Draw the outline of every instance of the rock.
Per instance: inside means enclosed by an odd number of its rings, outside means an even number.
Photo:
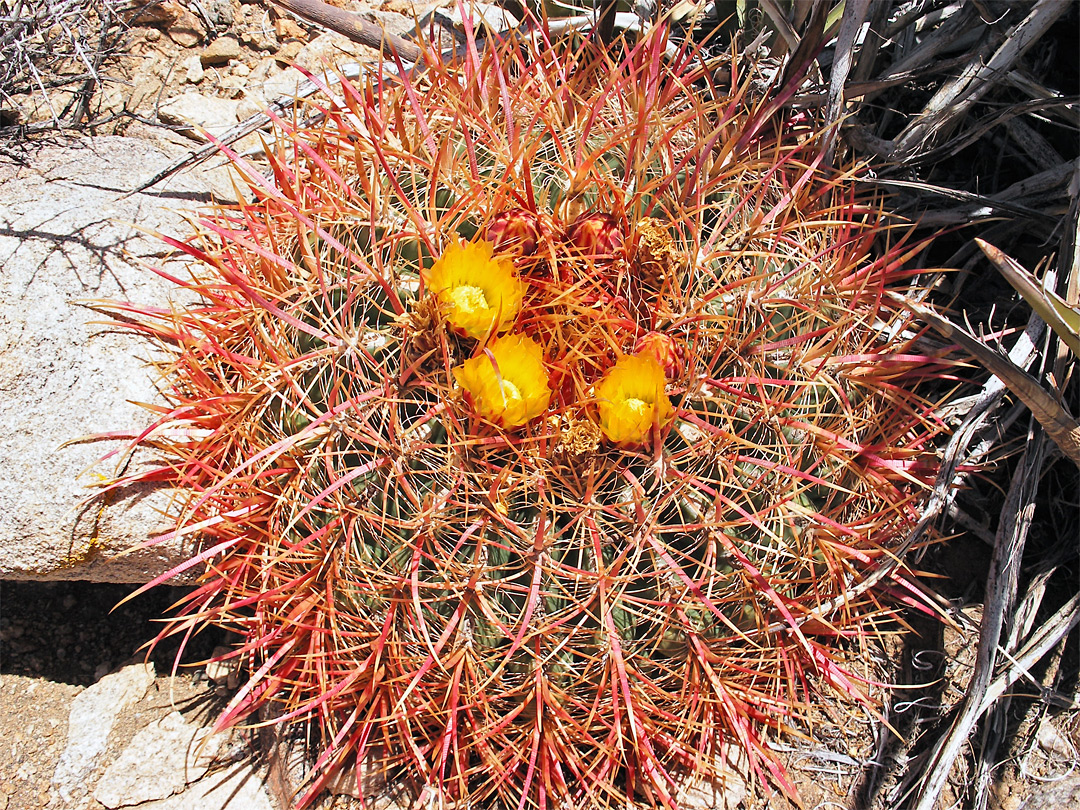
[[[189,786],[183,793],[161,800],[147,802],[138,806],[138,810],[277,810],[265,791],[260,776],[249,763],[240,763],[208,775]]]
[[[138,0],[133,4],[135,8],[124,15],[128,24],[132,26],[150,26],[157,25],[166,26],[174,24],[183,10],[176,2],[154,2],[154,0]]]
[[[237,110],[237,116],[240,121],[244,121],[253,116],[261,113],[267,108],[268,104],[266,99],[258,89],[253,89],[250,83],[245,90],[244,97],[240,100]]]
[[[116,718],[123,710],[141,699],[154,682],[155,674],[153,664],[139,664],[128,666],[102,679],[75,697],[70,710],[68,730],[68,742],[52,777],[52,787],[62,800],[70,804],[73,800],[76,789],[84,786],[86,779],[96,766],[99,758],[106,749],[109,736]]]
[[[371,61],[375,54],[374,50],[352,41],[340,34],[334,33],[325,33],[313,39],[301,48],[296,57],[295,64],[315,72],[323,71],[329,67],[347,62]]]
[[[1076,754],[1076,749],[1072,744],[1056,727],[1048,717],[1043,717],[1036,734],[1037,744],[1048,754],[1057,755],[1067,760],[1075,758]]]
[[[745,752],[736,745],[725,744],[721,756],[717,757],[714,763],[717,778],[708,780],[702,779],[684,786],[679,790],[678,803],[680,807],[702,810],[736,810],[743,805],[747,795],[747,787],[750,777],[749,761]]]
[[[218,81],[217,86],[218,91],[227,99],[240,99],[244,94],[247,86],[247,82],[244,77],[233,74],[221,77]],[[239,113],[239,103],[233,113],[238,121],[242,119]]]
[[[118,808],[166,798],[183,791],[188,784],[199,779],[207,772],[216,752],[213,738],[204,745],[209,730],[186,722],[179,712],[173,711],[139,731],[127,747],[107,768],[94,789],[93,797],[111,810]]]
[[[205,131],[215,135],[220,135],[235,125],[238,121],[236,110],[238,102],[232,99],[226,99],[200,94],[196,92],[187,92],[170,100],[159,108],[159,116],[165,122],[186,127],[183,133],[202,143],[206,140]]]
[[[1063,810],[1067,808],[1080,806],[1080,775],[1074,774],[1055,781],[1032,782],[1030,795],[1021,806],[1021,810]]]
[[[204,79],[205,73],[200,56],[196,55],[191,55],[183,63],[186,69],[185,76],[186,83],[197,84]]]
[[[239,683],[239,677],[241,665],[241,659],[237,656],[227,657],[233,652],[232,648],[219,646],[212,651],[211,660],[206,664],[205,671],[207,678],[218,687],[224,687],[228,692],[236,689]]]
[[[228,36],[222,36],[214,40],[201,52],[200,57],[201,62],[204,67],[224,65],[234,59],[240,59],[243,54],[240,44],[235,38]]]
[[[289,40],[275,53],[275,59],[278,64],[285,66],[293,64],[304,45],[299,40]]]
[[[296,68],[290,67],[269,77],[263,82],[260,89],[265,98],[272,101],[284,97],[295,97],[299,87],[307,81],[307,77]]]
[[[166,35],[176,44],[182,47],[193,47],[204,41],[207,33],[206,29],[199,17],[187,9],[180,7],[176,20],[167,26]],[[177,5],[171,1],[165,5]]]
[[[236,14],[240,7],[238,0],[204,0],[204,7],[211,22],[220,30],[228,29],[233,23]]]
[[[143,430],[153,419],[147,410],[133,403],[158,401],[155,372],[145,364],[152,348],[141,338],[99,325],[105,317],[77,304],[92,299],[128,300],[164,307],[185,301],[172,284],[135,263],[162,256],[166,246],[132,226],[181,235],[189,229],[178,211],[210,202],[210,173],[179,175],[151,192],[125,195],[134,185],[185,152],[173,146],[167,152],[145,141],[107,135],[39,149],[28,167],[0,158],[0,381],[0,527],[0,578],[73,579],[140,584],[184,561],[189,549],[177,541],[122,554],[171,528],[169,513],[174,493],[149,486],[128,487],[98,501],[87,484],[116,472],[121,456],[99,465],[100,458],[125,446],[122,440],[78,442],[81,437],[107,433],[126,435]],[[150,462],[149,457],[138,453],[130,460],[129,473]]]
[[[293,20],[285,17],[278,17],[274,22],[274,26],[275,32],[279,40],[284,41],[291,40],[306,41],[308,37],[306,30]]]

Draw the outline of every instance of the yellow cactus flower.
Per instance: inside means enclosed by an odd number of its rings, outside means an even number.
[[[548,375],[543,363],[541,347],[531,338],[514,334],[498,338],[482,353],[452,370],[456,379],[464,390],[472,406],[480,416],[506,428],[519,427],[547,410],[551,395]]]
[[[517,274],[510,258],[493,259],[493,245],[489,242],[481,240],[474,242],[453,241],[432,267],[421,272],[426,288],[434,293],[444,310],[448,322],[456,329],[475,339],[483,340],[490,334],[500,334],[511,327],[521,307],[525,286]]]
[[[652,354],[639,354],[621,357],[595,387],[601,432],[611,441],[624,446],[642,444],[650,435],[654,424],[663,427],[673,419],[674,409],[664,390],[666,382],[664,368]]]

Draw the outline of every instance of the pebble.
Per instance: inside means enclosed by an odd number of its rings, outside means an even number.
[[[254,50],[261,51],[272,52],[277,51],[280,46],[277,36],[274,31],[261,28],[257,28],[248,31],[241,35],[241,42]]]
[[[213,649],[211,659],[205,667],[206,677],[218,687],[223,687],[227,690],[235,690],[239,683],[239,672],[241,660],[237,657],[224,658],[231,652],[231,648],[220,646]]]
[[[185,60],[184,64],[186,68],[185,80],[189,83],[196,84],[203,80],[205,73],[200,55],[191,55]]]
[[[274,21],[275,32],[278,38],[283,41],[288,40],[296,40],[305,41],[308,37],[307,32],[298,24],[292,20],[284,17],[280,17]]]
[[[216,39],[203,50],[200,56],[203,67],[216,66],[228,64],[230,60],[240,59],[243,54],[240,44],[234,37],[223,36]]]
[[[193,47],[205,40],[206,30],[201,20],[192,12],[186,9],[180,9],[176,19],[168,28],[166,32],[168,37],[175,43],[183,47]]]
[[[284,67],[293,63],[303,48],[303,43],[297,40],[290,40],[279,49],[275,55],[275,60]]]
[[[123,710],[143,697],[154,681],[155,673],[153,664],[137,664],[124,667],[116,673],[108,675],[76,696],[72,703],[68,722],[69,738],[52,777],[52,785],[63,800],[70,803],[77,788],[81,788],[105,751],[110,733],[117,717]]]

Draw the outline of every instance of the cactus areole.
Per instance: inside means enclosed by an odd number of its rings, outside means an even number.
[[[679,807],[688,786],[718,778],[735,751],[759,786],[795,792],[768,742],[791,731],[809,733],[814,697],[826,693],[865,705],[869,670],[859,652],[900,602],[919,603],[898,556],[925,495],[942,426],[920,385],[941,377],[945,362],[916,350],[917,329],[883,297],[915,252],[855,190],[856,172],[825,174],[817,168],[819,138],[808,117],[792,123],[774,100],[752,98],[737,73],[724,82],[691,50],[671,57],[662,29],[604,55],[579,41],[550,42],[535,34],[448,62],[432,53],[426,70],[404,80],[385,67],[340,84],[318,101],[319,123],[302,129],[283,123],[265,175],[233,156],[249,199],[207,214],[192,241],[168,240],[193,258],[191,278],[177,281],[201,302],[176,311],[141,310],[136,325],[173,350],[164,370],[170,404],[141,442],[158,447],[167,463],[139,478],[169,482],[190,494],[177,532],[202,538],[199,554],[150,585],[187,570],[201,577],[165,633],[188,633],[208,623],[237,630],[248,678],[218,722],[224,728],[260,715],[311,725],[315,762],[297,804],[309,804],[332,775],[383,772],[388,779],[457,807]]]

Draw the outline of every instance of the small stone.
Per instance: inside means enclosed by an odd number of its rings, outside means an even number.
[[[248,31],[241,35],[241,43],[257,51],[273,52],[278,50],[280,43],[274,30],[259,27]]]
[[[289,66],[294,62],[303,48],[303,43],[297,40],[289,40],[277,52],[275,55],[275,61],[283,66]]]
[[[152,28],[147,30],[144,37],[146,41],[151,42],[158,42],[161,38],[161,31]]]
[[[270,75],[279,69],[276,62],[273,58],[268,57],[262,59],[256,64],[248,78],[250,83],[259,84],[265,82]]]
[[[239,681],[240,660],[236,657],[226,658],[232,651],[230,647],[220,646],[214,649],[210,660],[205,667],[207,678],[216,685],[224,685],[231,689],[235,689]]]
[[[200,55],[203,67],[223,65],[234,59],[239,59],[243,53],[237,40],[232,37],[224,36],[216,39],[207,46]]]
[[[279,17],[274,23],[275,32],[279,40],[283,41],[290,40],[306,41],[308,37],[306,30],[293,20],[283,17]]]
[[[152,664],[129,665],[102,679],[76,696],[71,707],[68,726],[69,734],[67,745],[60,758],[52,778],[52,784],[62,799],[70,804],[76,789],[82,787],[106,749],[109,736],[116,718],[122,710],[140,700],[154,682],[155,672]]]
[[[1036,738],[1039,746],[1048,754],[1056,754],[1063,757],[1072,758],[1076,757],[1076,750],[1047,717],[1044,717],[1041,722],[1037,731]]]
[[[239,99],[243,94],[247,83],[245,79],[236,75],[228,75],[221,78],[218,83],[218,90],[226,99]],[[240,120],[238,114],[236,120]]]
[[[184,64],[186,68],[185,80],[189,83],[196,84],[203,80],[205,73],[200,56],[196,55],[191,55],[185,60]]]
[[[166,32],[168,37],[176,44],[182,47],[193,47],[204,41],[207,32],[201,20],[192,12],[186,9],[182,9],[175,22],[168,26]]]
[[[140,0],[135,5],[140,6],[127,15],[127,24],[134,26],[171,25],[176,21],[183,9],[175,2],[155,2],[151,0]]]
[[[237,117],[239,121],[244,121],[253,116],[261,113],[267,108],[268,104],[266,99],[259,90],[252,88],[250,83],[244,97],[240,101],[237,108]]]
[[[306,76],[294,67],[290,67],[268,78],[261,86],[262,92],[267,99],[272,101],[284,97],[295,97],[298,88],[307,81]]]
[[[247,77],[251,72],[251,68],[243,62],[237,62],[232,68],[233,75],[239,77]]]
[[[683,787],[678,796],[678,804],[683,807],[710,808],[710,810],[734,810],[742,806],[747,794],[747,787],[749,776],[749,764],[745,754],[736,745],[724,745],[720,756],[714,762],[715,778],[695,780]]]
[[[239,3],[235,0],[204,0],[204,6],[210,19],[219,30],[227,28],[231,25],[235,17],[235,13],[239,8]]]

